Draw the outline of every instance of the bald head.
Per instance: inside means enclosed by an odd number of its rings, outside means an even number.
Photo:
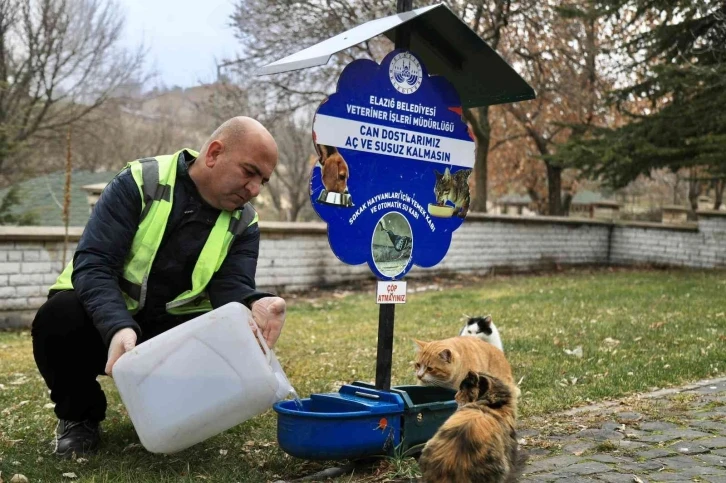
[[[241,143],[257,144],[262,148],[273,151],[270,154],[277,158],[277,146],[273,137],[265,127],[258,121],[252,118],[243,116],[238,116],[230,119],[221,124],[211,135],[200,152],[205,151],[213,141],[217,140],[229,148],[239,148]]]
[[[278,152],[277,145],[273,137],[261,123],[249,117],[239,116],[227,120],[215,130],[200,150],[198,159],[190,166],[189,173],[205,201],[216,208],[230,211],[240,207],[258,195],[262,186],[268,181],[277,164]]]

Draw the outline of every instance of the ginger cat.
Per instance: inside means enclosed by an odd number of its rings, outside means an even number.
[[[510,386],[499,379],[488,374],[469,371],[462,381],[455,398],[460,408],[448,418],[425,446],[419,461],[424,481],[428,483],[514,483],[525,466],[526,455],[519,452],[515,429],[516,414],[515,401]]]
[[[520,392],[514,381],[511,367],[504,353],[493,345],[477,337],[462,336],[429,342],[414,339],[419,348],[414,365],[419,385],[434,385],[457,390],[469,371],[488,373],[502,380],[511,387],[515,398],[519,398]]]

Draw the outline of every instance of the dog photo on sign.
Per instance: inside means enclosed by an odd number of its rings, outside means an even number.
[[[349,193],[347,184],[349,176],[349,170],[348,165],[343,157],[339,152],[336,147],[324,145],[316,144],[316,149],[319,155],[319,159],[318,163],[320,167],[322,182],[324,187],[317,201],[320,203],[348,207],[353,205],[351,197]]]

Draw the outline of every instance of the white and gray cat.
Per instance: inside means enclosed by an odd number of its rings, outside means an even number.
[[[498,329],[493,322],[491,316],[487,316],[485,317],[469,317],[468,320],[462,329],[459,335],[462,336],[473,336],[478,337],[503,351],[503,347]]]

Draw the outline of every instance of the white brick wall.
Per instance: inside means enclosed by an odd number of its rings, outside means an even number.
[[[470,214],[463,226],[455,232],[447,256],[435,267],[425,269],[416,267],[409,273],[410,277],[422,276],[433,271],[484,273],[498,269],[525,271],[535,269],[547,269],[555,265],[602,264],[626,265],[655,264],[667,266],[703,268],[726,268],[726,214],[717,212],[700,212],[698,224],[685,227],[673,227],[657,224],[628,224],[557,218],[540,218]],[[366,264],[352,266],[342,263],[332,252],[328,244],[325,225],[321,223],[302,223],[298,224],[261,222],[262,237],[256,280],[261,289],[293,291],[354,280],[373,281],[373,276]],[[27,325],[35,311],[45,300],[48,289],[62,269],[63,231],[56,228],[42,227],[23,228],[0,227],[0,327]],[[75,228],[70,231],[70,241],[66,259],[70,260],[82,229]]]
[[[698,225],[683,228],[667,227],[657,224],[619,225],[614,227],[611,249],[611,263],[621,265],[654,264],[668,266],[703,268],[726,268],[726,216],[721,212],[700,212]]]
[[[592,264],[605,263],[607,258],[607,239],[608,225],[603,223],[588,223],[558,220],[554,221],[549,218],[487,217],[472,215],[462,227],[454,233],[451,246],[447,255],[441,263],[429,270],[447,269],[453,271],[483,273],[498,267],[517,270],[526,270],[551,267],[555,264]]]

